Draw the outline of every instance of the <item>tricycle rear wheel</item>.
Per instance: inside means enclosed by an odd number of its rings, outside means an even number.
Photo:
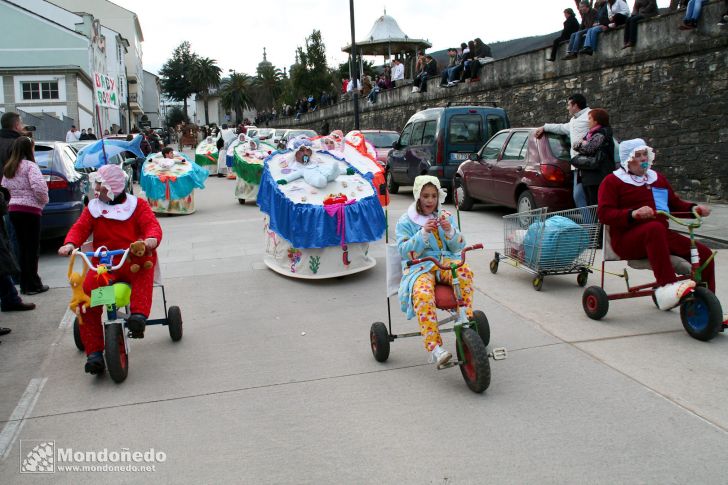
[[[584,291],[582,299],[583,308],[588,317],[595,320],[599,320],[607,314],[609,307],[609,298],[605,291],[600,286],[591,286]]]
[[[486,348],[480,336],[473,330],[469,328],[463,328],[460,334],[461,345],[456,346],[459,361],[463,362],[460,366],[461,373],[468,387],[475,393],[482,393],[489,387],[491,379],[491,373],[489,361]],[[462,354],[460,349],[462,345]]]
[[[123,382],[126,378],[128,374],[128,356],[126,350],[123,333],[123,328],[121,323],[112,323],[105,326],[105,355],[106,365],[110,376],[114,382],[119,383]]]
[[[708,341],[715,337],[720,331],[722,327],[722,308],[718,299],[709,289],[702,287],[696,287],[692,295],[688,296],[682,303],[680,307],[680,314],[683,326],[689,335],[697,340]]]
[[[173,341],[178,341],[182,339],[183,333],[183,325],[180,308],[177,306],[172,306],[168,309],[167,318],[168,322],[167,323],[170,336]]]
[[[74,342],[78,350],[83,351],[86,349],[81,338],[80,333],[80,326],[78,317],[75,317],[73,325],[73,332]]]
[[[379,362],[385,362],[388,358],[390,351],[390,342],[387,327],[381,322],[374,322],[370,329],[370,345],[374,358]]]
[[[473,310],[473,318],[477,325],[477,332],[483,342],[484,346],[488,347],[490,340],[490,328],[488,319],[484,312],[480,310]]]

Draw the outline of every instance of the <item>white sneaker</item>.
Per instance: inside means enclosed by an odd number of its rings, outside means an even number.
[[[447,87],[452,87],[456,85],[457,84],[453,81],[447,83]]]
[[[438,368],[439,368],[449,362],[452,358],[452,354],[438,345],[431,353],[430,363],[436,363]]]
[[[416,93],[420,91],[421,90],[417,87],[413,87],[412,89],[412,93]]]
[[[667,311],[677,306],[683,297],[689,293],[696,285],[695,281],[689,280],[672,283],[655,289],[655,297],[658,307],[662,310]]]

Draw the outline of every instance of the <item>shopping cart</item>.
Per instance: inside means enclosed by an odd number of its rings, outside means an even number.
[[[532,282],[533,288],[539,292],[542,288],[544,277],[548,275],[577,274],[577,283],[582,287],[586,286],[598,246],[600,227],[597,217],[597,205],[580,208],[551,212],[544,208],[504,216],[504,253],[496,252],[494,258],[490,263],[490,269],[493,274],[497,273],[501,261],[534,274]]]

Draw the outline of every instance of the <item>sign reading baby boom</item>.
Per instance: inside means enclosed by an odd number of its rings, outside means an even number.
[[[94,85],[95,89],[96,103],[98,106],[110,108],[119,108],[119,98],[117,90],[117,83],[115,79],[100,73],[96,72],[94,74]]]

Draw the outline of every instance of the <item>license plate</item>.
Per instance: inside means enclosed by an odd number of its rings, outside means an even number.
[[[469,153],[451,153],[450,159],[453,160],[461,161],[466,160],[468,159]]]

